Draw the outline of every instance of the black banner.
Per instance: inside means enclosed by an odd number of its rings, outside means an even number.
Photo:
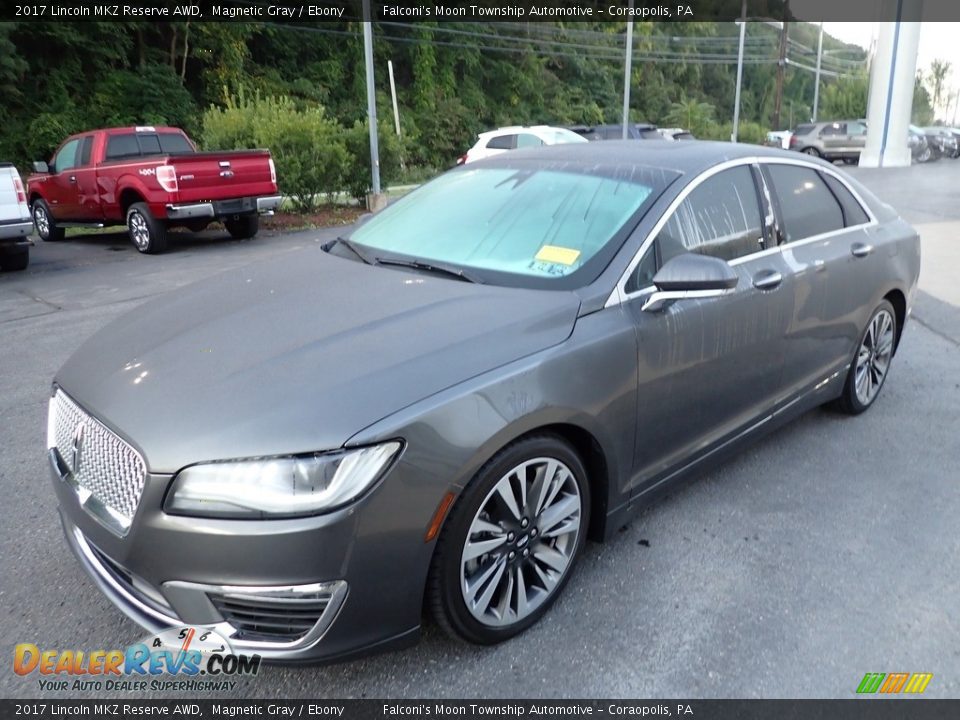
[[[112,718],[173,717],[200,720],[231,718],[344,718],[350,720],[379,720],[421,718],[462,718],[469,720],[496,718],[692,718],[703,720],[936,720],[960,715],[960,700],[898,700],[874,698],[851,700],[498,700],[494,701],[476,700],[278,700],[238,701],[178,700],[136,701],[0,700],[0,720],[11,718],[43,718],[108,720]]]
[[[572,0],[370,0],[370,17],[373,21],[434,22],[519,22],[556,21],[572,22],[627,21],[683,22],[688,21],[732,21],[742,16],[742,0]],[[362,0],[145,0],[113,3],[96,0],[1,0],[0,21],[40,22],[59,21],[95,21],[102,22],[147,20],[157,22],[282,22],[299,23],[356,22],[365,18]],[[890,21],[905,18],[927,21],[960,21],[960,2],[954,0],[746,0],[746,16],[751,19],[822,21]]]

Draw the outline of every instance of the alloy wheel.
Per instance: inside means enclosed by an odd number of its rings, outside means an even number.
[[[871,321],[865,334],[857,356],[855,378],[855,391],[859,402],[866,406],[872,402],[880,391],[888,371],[894,344],[894,321],[890,313],[884,309],[877,313]]]
[[[41,238],[45,238],[49,235],[50,227],[49,219],[45,209],[39,204],[34,209],[34,221]]]
[[[521,463],[502,476],[481,504],[471,523],[461,555],[460,583],[463,600],[472,616],[482,624],[494,627],[510,625],[529,617],[549,599],[570,567],[582,527],[582,504],[578,483],[567,465],[555,458],[539,457]]]
[[[148,225],[146,220],[140,212],[132,211],[128,220],[131,237],[137,248],[142,251],[148,247],[150,239],[150,234]]]

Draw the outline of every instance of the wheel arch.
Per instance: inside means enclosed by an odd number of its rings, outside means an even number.
[[[128,186],[121,190],[118,196],[118,202],[121,209],[122,217],[125,219],[130,206],[139,202],[146,202],[145,198],[137,189]]]
[[[897,331],[895,340],[894,353],[898,347],[902,334],[906,318],[906,298],[903,292],[899,288],[894,288],[884,295],[883,299],[888,301],[893,306],[896,317]]]

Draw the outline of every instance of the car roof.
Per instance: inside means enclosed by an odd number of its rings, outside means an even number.
[[[692,140],[679,143],[664,141],[639,143],[634,140],[610,140],[600,143],[564,144],[514,150],[495,159],[514,161],[539,161],[553,165],[559,162],[567,162],[583,167],[593,167],[606,165],[620,167],[627,164],[677,172],[683,174],[697,173],[725,161],[753,157],[775,157],[797,161],[798,153],[759,145],[712,141]],[[803,157],[808,161],[816,163],[816,158]],[[490,162],[483,159],[476,164]]]
[[[478,134],[478,137],[482,137],[504,133],[512,133],[524,131],[551,130],[566,130],[566,128],[544,125],[532,125],[530,126],[507,126],[499,128],[495,130],[487,131]]]

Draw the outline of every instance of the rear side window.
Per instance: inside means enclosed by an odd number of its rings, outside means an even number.
[[[138,157],[140,154],[140,149],[138,144],[136,135],[132,133],[124,134],[111,135],[108,140],[106,154],[106,159],[110,160],[133,157]]]
[[[818,172],[809,168],[789,165],[771,164],[767,166],[778,197],[782,215],[786,242],[793,242],[844,228],[844,218],[840,205]]]
[[[687,252],[699,253],[729,261],[762,250],[763,226],[756,187],[750,168],[744,165],[721,172],[709,178],[696,187],[680,205],[659,233],[657,241],[661,264],[675,256]]]
[[[507,150],[516,148],[517,139],[517,135],[513,134],[508,135],[502,135],[491,138],[487,143],[486,148],[489,149],[502,149]]]
[[[162,133],[158,135],[161,150],[164,153],[189,153],[194,152],[194,149],[183,135],[179,133]]]
[[[852,194],[839,179],[829,174],[821,174],[824,180],[840,204],[843,213],[845,225],[847,227],[855,226],[869,222],[869,217],[860,204]]]
[[[162,153],[159,139],[157,135],[153,135],[139,134],[137,138],[139,142],[141,153],[144,156],[157,155]]]
[[[827,125],[823,127],[820,133],[821,137],[837,136],[846,134],[846,126],[842,123],[832,123],[834,124]]]

